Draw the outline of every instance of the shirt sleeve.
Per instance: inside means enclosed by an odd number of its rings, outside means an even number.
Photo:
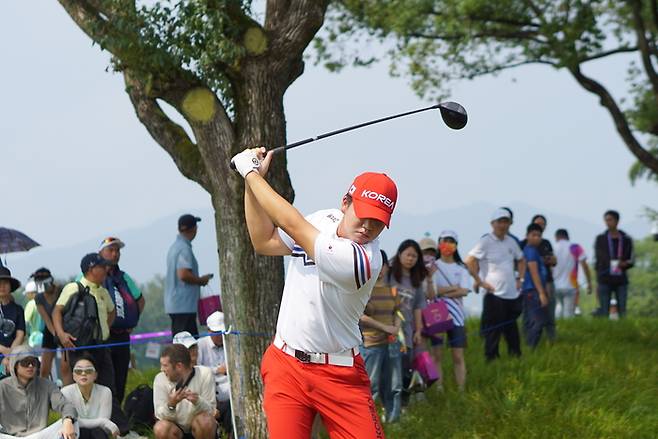
[[[109,293],[105,288],[101,288],[100,294],[102,295],[102,301],[103,301],[108,313],[112,312],[115,308],[114,302],[109,294]]]
[[[426,299],[426,295],[423,287],[422,286],[420,287],[415,289],[414,298],[414,304],[413,308],[414,310],[419,309],[423,309],[426,307],[427,303]]]
[[[534,247],[530,246],[526,246],[523,251],[522,256],[524,256],[527,262],[538,262],[539,258],[539,255],[537,251]]]
[[[193,269],[193,257],[192,252],[187,250],[189,249],[185,249],[180,251],[177,257],[176,262],[176,269]]]
[[[166,379],[163,373],[161,371],[156,377],[154,381],[153,392],[154,415],[157,419],[166,420],[170,420],[172,421],[176,419],[176,410],[168,410],[168,390],[166,384]]]
[[[467,269],[463,267],[460,266],[461,274],[460,283],[460,287],[466,289],[472,289],[472,282],[471,277]]]
[[[26,333],[26,328],[24,310],[21,306],[17,304],[17,313],[15,325],[16,330],[21,330]]]
[[[59,297],[56,302],[56,305],[62,306],[66,306],[71,297],[78,291],[78,285],[75,283],[68,283],[63,289]]]
[[[195,406],[195,413],[206,412],[213,413],[216,406],[214,375],[211,372],[208,367],[200,366],[206,369],[203,374],[203,383],[201,387],[202,391],[198,394],[199,398]]]
[[[467,254],[479,260],[483,259],[485,255],[485,246],[484,239],[486,238],[481,238],[477,243],[473,249]]]
[[[292,237],[289,236],[283,229],[277,228],[277,230],[281,239],[286,246],[292,251],[294,247],[295,243],[295,242]]]
[[[381,254],[372,243],[361,245],[347,239],[333,237],[327,234],[320,233],[317,237],[314,246],[316,263],[320,280],[326,282],[334,284],[344,290],[355,293],[359,291],[372,279],[377,277],[382,266]]]

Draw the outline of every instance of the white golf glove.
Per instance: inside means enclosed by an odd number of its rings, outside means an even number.
[[[258,169],[260,165],[260,161],[254,151],[250,149],[247,149],[237,154],[231,159],[231,163],[235,166],[236,171],[239,172],[242,177],[245,178],[247,174],[253,171],[258,173]]]

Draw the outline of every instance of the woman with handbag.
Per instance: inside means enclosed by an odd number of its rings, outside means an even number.
[[[463,299],[471,290],[472,280],[465,265],[462,260],[457,249],[458,237],[457,232],[446,230],[439,235],[439,248],[440,258],[435,262],[436,270],[434,274],[434,281],[438,299],[445,303],[453,321],[453,328],[447,331],[448,343],[451,349],[456,383],[460,391],[464,390],[466,375],[466,369],[464,357],[464,350],[467,345]],[[440,372],[443,343],[432,347],[432,353],[437,367]]]

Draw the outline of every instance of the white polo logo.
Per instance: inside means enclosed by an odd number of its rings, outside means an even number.
[[[367,190],[363,190],[363,191],[360,197],[378,201],[385,205],[388,208],[392,210],[394,208],[395,202],[386,196],[373,191]]]

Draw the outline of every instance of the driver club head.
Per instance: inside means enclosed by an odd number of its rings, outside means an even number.
[[[446,125],[452,129],[458,130],[463,128],[467,125],[468,117],[466,111],[464,107],[458,103],[454,102],[446,102],[438,104],[438,107],[441,113],[442,118]]]

